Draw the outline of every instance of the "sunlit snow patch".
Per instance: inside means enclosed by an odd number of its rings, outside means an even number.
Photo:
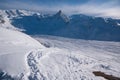
[[[118,26],[120,26],[120,23],[117,23]]]

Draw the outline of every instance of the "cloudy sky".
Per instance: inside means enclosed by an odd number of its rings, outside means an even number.
[[[0,0],[0,8],[3,9],[25,9],[37,11],[44,11],[42,12],[46,11],[55,12],[59,10],[62,10],[64,13],[69,14],[79,14],[79,13],[96,16],[110,17],[115,18],[120,18],[120,0]]]

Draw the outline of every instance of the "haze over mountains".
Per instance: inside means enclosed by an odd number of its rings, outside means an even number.
[[[81,14],[75,14],[70,16],[66,16],[62,11],[60,11],[54,14],[44,14],[33,12],[22,10],[7,10],[3,12],[10,18],[11,22],[11,24],[18,28],[23,29],[24,29],[24,32],[30,35],[49,35],[65,37],[78,39],[93,40],[111,41],[120,41],[120,35],[119,37],[120,31],[120,20],[118,19],[106,18],[98,17],[88,16]],[[19,17],[16,17],[17,16]]]

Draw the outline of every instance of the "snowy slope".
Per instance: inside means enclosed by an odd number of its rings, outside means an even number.
[[[0,27],[2,27],[10,29],[22,31],[22,29],[19,29],[15,27],[12,25],[11,26],[11,21],[6,12],[4,11],[6,10],[0,10]]]
[[[18,77],[21,80],[104,80],[104,78],[102,77],[96,77],[93,73],[93,71],[101,71],[107,74],[112,75],[119,77],[120,75],[120,63],[119,59],[120,55],[120,43],[118,42],[111,42],[97,41],[93,41],[70,39],[59,37],[44,36],[34,37],[36,40],[33,39],[27,35],[24,34],[20,32],[7,29],[3,28],[0,28],[0,70],[2,70],[10,75],[14,77]]]
[[[12,9],[10,10],[0,10],[0,26],[3,27],[15,30],[24,31],[23,29],[18,29],[18,28],[13,26],[11,23],[11,19],[16,18],[14,17],[21,18],[23,16],[28,16],[36,14],[36,15],[40,15],[41,14],[37,12],[33,12],[25,10],[20,10]]]
[[[95,41],[79,40],[73,39],[69,39],[57,37],[43,36],[41,37],[36,37],[37,40],[41,42],[41,44],[42,44],[50,49],[51,50],[47,53],[43,52],[48,55],[46,57],[43,53],[43,57],[37,58],[36,59],[37,62],[39,62],[39,64],[35,66],[37,66],[39,70],[42,74],[44,76],[45,80],[105,80],[101,77],[95,77],[92,72],[95,71],[101,71],[110,75],[113,75],[119,77],[120,75],[120,63],[119,59],[120,55],[120,43],[118,42],[113,42]],[[58,50],[55,48],[59,48]],[[35,55],[38,56],[40,55]],[[52,53],[49,53],[50,52]]]
[[[0,26],[0,70],[2,70],[9,73],[10,74],[14,76],[16,75],[20,75],[22,73],[27,73],[27,69],[25,59],[25,55],[30,51],[31,51],[35,49],[41,48],[44,46],[40,45],[40,43],[30,37],[29,36],[17,31],[14,31],[9,29],[1,28]]]

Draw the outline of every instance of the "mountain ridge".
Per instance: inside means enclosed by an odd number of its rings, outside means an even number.
[[[90,40],[94,40],[111,41],[120,41],[120,36],[119,38],[120,30],[120,26],[118,25],[120,22],[120,20],[118,19],[106,18],[98,17],[88,16],[81,14],[75,14],[70,16],[66,16],[60,9],[56,14],[50,15],[42,14],[34,12],[29,13],[31,14],[25,15],[21,15],[14,17],[11,18],[11,24],[16,27],[22,29],[26,30],[22,32],[24,32],[30,35],[49,35],[65,37],[72,38],[81,39]],[[16,10],[17,13],[19,11],[20,14],[20,10]],[[23,12],[25,12],[24,10]],[[27,11],[26,12],[27,14]]]

